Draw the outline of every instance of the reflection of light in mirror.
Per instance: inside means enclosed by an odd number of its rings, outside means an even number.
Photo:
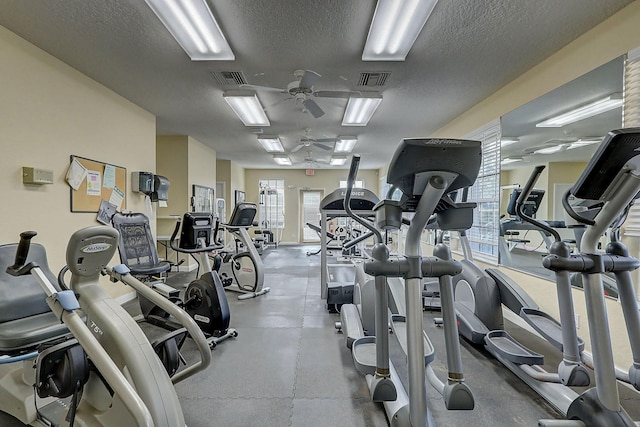
[[[559,144],[561,145],[552,146],[538,149],[534,151],[534,154],[551,154],[556,153],[562,150],[565,146],[565,144]]]
[[[622,106],[622,94],[618,93],[614,93],[604,98],[562,114],[548,119],[542,122],[536,124],[536,127],[560,127],[591,117],[595,116]]]
[[[505,147],[513,144],[519,142],[519,140],[518,138],[514,138],[505,137],[501,138],[500,143],[501,147]]]
[[[520,158],[512,158],[506,157],[508,158],[504,158],[501,162],[501,165],[505,165],[522,161],[524,159]]]
[[[596,144],[601,142],[601,139],[580,139],[566,147],[566,150],[571,150],[571,149],[584,147],[590,145]]]

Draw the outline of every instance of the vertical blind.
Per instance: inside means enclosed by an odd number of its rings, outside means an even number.
[[[466,136],[470,139],[482,141],[482,161],[477,180],[471,188],[469,194],[469,201],[477,203],[474,213],[473,227],[467,233],[472,251],[483,258],[497,263],[498,257],[499,211],[500,157],[500,124],[497,120]]]
[[[623,127],[640,127],[640,47],[628,53],[625,63],[624,88],[623,121]],[[624,235],[629,236],[640,237],[640,206],[637,202],[632,208],[627,219],[624,229]]]

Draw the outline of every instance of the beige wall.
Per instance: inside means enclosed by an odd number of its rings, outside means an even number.
[[[0,26],[0,124],[3,153],[0,157],[0,193],[4,197],[0,207],[0,216],[3,226],[0,230],[0,242],[17,242],[19,232],[27,229],[38,231],[38,236],[33,240],[46,245],[51,269],[56,273],[63,266],[66,243],[73,232],[83,227],[97,224],[95,213],[70,213],[70,187],[66,184],[65,176],[72,154],[127,168],[127,209],[144,211],[144,197],[131,192],[131,171],[155,171],[155,117]],[[22,185],[21,166],[29,166],[53,171],[54,183],[40,186]]]
[[[281,243],[299,243],[299,230],[300,226],[299,209],[300,189],[318,189],[323,190],[325,195],[338,188],[340,180],[346,180],[349,170],[316,170],[314,176],[305,176],[305,170],[283,169],[245,169],[245,188],[247,201],[259,203],[259,192],[258,183],[260,179],[285,179],[285,228],[282,235]],[[365,187],[377,194],[378,190],[378,170],[360,170],[357,178],[365,181]]]
[[[215,196],[224,198],[226,202],[227,220],[233,210],[235,199],[235,191],[245,191],[245,179],[244,168],[234,161],[226,160],[217,160],[217,182],[225,182],[225,194]]]
[[[169,199],[166,207],[158,207],[157,211],[158,231],[158,236],[168,236],[173,232],[176,222],[173,217],[181,217],[184,213],[192,210],[191,206],[192,184],[200,185],[215,188],[216,178],[216,151],[193,138],[185,135],[157,136],[157,151],[156,155],[157,173],[168,178],[170,182],[169,193]],[[179,256],[186,261],[180,268],[193,269],[196,265],[195,261],[188,256],[183,254]],[[170,250],[166,251],[163,245],[158,246],[161,256],[167,255],[170,260],[176,260],[176,255]]]

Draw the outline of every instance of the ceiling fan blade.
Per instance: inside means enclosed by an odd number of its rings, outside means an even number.
[[[326,91],[319,91],[313,92],[314,97],[336,98],[340,98],[347,99],[352,96],[360,95],[360,92],[350,91],[330,91],[324,90]]]
[[[314,140],[316,141],[314,142],[327,143],[334,143],[338,141],[338,138],[319,138]]]
[[[264,86],[245,84],[240,86],[240,87],[248,89],[252,89],[266,91],[284,93],[288,93],[287,91],[281,88],[277,88]]]
[[[295,153],[296,152],[303,148],[306,145],[304,144],[299,144],[290,151],[291,153]]]
[[[307,99],[301,102],[304,106],[314,118],[318,118],[324,115],[324,112],[316,102],[310,99]]]
[[[328,151],[333,149],[333,147],[323,144],[316,142],[312,145],[321,149],[326,150]]]
[[[305,72],[300,81],[299,87],[304,88],[309,88],[313,86],[313,84],[322,76],[317,73],[313,71],[309,70],[305,70]]]

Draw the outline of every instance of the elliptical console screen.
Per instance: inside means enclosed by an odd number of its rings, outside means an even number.
[[[634,157],[640,155],[640,128],[626,128],[628,129],[613,130],[608,133],[585,169],[571,190],[572,194],[579,198],[594,200],[602,200],[606,193],[609,186],[613,183],[625,164]]]

